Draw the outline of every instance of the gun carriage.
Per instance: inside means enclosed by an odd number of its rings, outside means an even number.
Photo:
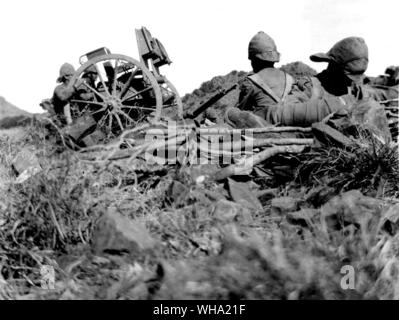
[[[125,55],[112,53],[109,49],[104,47],[90,52],[80,57],[79,61],[81,65],[70,81],[75,87],[77,92],[70,101],[69,106],[73,124],[65,129],[67,135],[77,146],[87,146],[99,143],[109,142],[126,130],[135,127],[144,121],[149,121],[155,123],[166,117],[176,119],[183,119],[183,109],[181,99],[175,87],[165,76],[160,73],[159,68],[172,62],[161,42],[152,36],[147,28],[135,29],[140,61]]]

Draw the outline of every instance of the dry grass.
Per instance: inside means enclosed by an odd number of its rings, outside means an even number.
[[[337,147],[328,147],[322,146],[318,148],[314,148],[311,152],[304,154],[300,157],[301,164],[297,171],[297,181],[303,185],[307,185],[313,187],[319,185],[325,185],[334,188],[336,193],[354,189],[358,189],[364,193],[379,197],[397,197],[399,193],[399,155],[398,144],[390,143],[384,143],[361,129],[359,137],[360,147],[351,150]]]
[[[203,186],[187,182],[188,193],[176,203],[167,196],[168,187],[173,180],[188,181],[178,168],[164,171],[132,171],[131,164],[120,161],[101,163],[81,161],[71,152],[62,152],[46,139],[46,131],[36,125],[24,130],[25,134],[12,141],[1,137],[2,158],[1,162],[6,171],[12,158],[20,149],[33,146],[43,166],[43,171],[22,184],[13,184],[13,172],[7,172],[10,182],[1,198],[0,219],[0,298],[7,299],[274,299],[309,299],[398,298],[398,237],[382,228],[387,204],[374,212],[375,223],[364,222],[351,229],[327,230],[322,222],[322,215],[318,214],[306,227],[289,223],[285,215],[276,216],[270,209],[270,200],[259,213],[237,205],[238,215],[247,219],[222,219],[215,214],[215,202],[204,191],[205,187],[213,195],[219,193],[224,197],[222,186],[215,184]],[[160,247],[150,255],[134,256],[93,255],[91,248],[92,229],[103,209],[113,206],[127,217],[143,221],[153,238],[159,241]],[[355,182],[365,189],[377,186],[369,181],[374,172],[357,181],[360,171],[353,177],[341,170],[350,164],[355,169],[355,161],[345,151],[332,149],[329,153],[320,152],[310,162],[314,179],[308,183],[315,186],[320,176],[342,174],[332,185],[338,189],[345,183],[347,188],[355,187]],[[54,291],[40,289],[40,269],[41,265],[52,265],[56,271],[56,283]],[[340,286],[342,265],[351,264],[356,269],[356,290],[342,290]],[[382,146],[375,146],[374,153],[363,154],[365,162],[378,159],[379,163],[393,163],[391,151]],[[281,193],[292,196],[297,185],[292,184],[290,188],[281,185]],[[383,169],[385,181],[390,181],[396,172]],[[323,170],[322,161],[335,157],[335,163]],[[370,163],[369,171],[376,166]]]

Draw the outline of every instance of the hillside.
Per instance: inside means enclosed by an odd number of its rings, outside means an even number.
[[[24,123],[30,119],[32,114],[15,106],[9,102],[3,97],[0,96],[0,129],[8,129]]]
[[[3,97],[0,96],[0,119],[2,119],[6,117],[10,117],[24,115],[29,115],[29,112],[23,110],[15,106],[9,102]]]

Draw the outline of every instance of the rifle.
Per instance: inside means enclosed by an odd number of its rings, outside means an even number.
[[[226,89],[219,89],[217,93],[209,99],[200,105],[195,109],[190,111],[187,111],[184,116],[185,118],[194,119],[196,118],[207,109],[214,104],[223,97],[236,88],[239,84],[240,83],[236,83],[230,87]]]

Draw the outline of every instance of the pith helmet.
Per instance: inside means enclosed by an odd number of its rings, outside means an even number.
[[[62,81],[62,80],[65,76],[72,75],[75,73],[75,69],[74,68],[71,64],[67,63],[64,63],[61,67],[59,72],[59,76],[57,80],[58,82]]]
[[[347,76],[353,80],[360,80],[363,76],[363,74],[366,70],[368,66],[368,48],[363,38],[357,37],[347,37],[338,42],[326,53],[318,53],[310,56],[310,60],[317,62],[334,62],[342,67]]]
[[[255,58],[265,61],[274,62],[279,62],[280,58],[280,54],[277,50],[276,44],[272,38],[264,32],[260,31],[253,37],[249,43],[248,52],[248,59],[252,60]]]

